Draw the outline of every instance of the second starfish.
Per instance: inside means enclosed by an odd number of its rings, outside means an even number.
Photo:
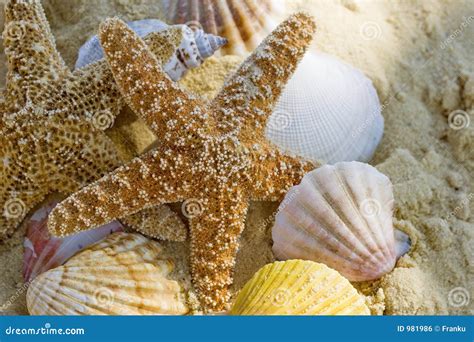
[[[200,208],[191,212],[190,219],[191,241],[191,269],[194,283],[202,304],[206,311],[224,310],[230,297],[229,288],[231,284],[240,235],[244,229],[249,200],[280,200],[288,188],[298,183],[304,174],[314,168],[314,164],[281,153],[264,138],[264,131],[266,122],[283,89],[311,41],[315,28],[313,20],[305,14],[297,13],[281,24],[262,43],[230,79],[212,102],[206,103],[184,92],[163,73],[159,64],[141,40],[119,19],[110,19],[101,26],[100,37],[109,64],[119,88],[132,109],[143,118],[158,137],[161,146],[134,160],[66,199],[50,215],[49,226],[52,233],[61,236],[92,228],[148,207],[169,202],[192,201]]]

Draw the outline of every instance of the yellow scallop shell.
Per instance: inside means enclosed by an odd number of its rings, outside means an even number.
[[[289,260],[269,264],[260,269],[246,284],[239,293],[231,310],[231,314],[238,315],[371,315],[365,303],[364,297],[360,295],[347,279],[342,276],[336,271],[322,264],[310,261],[296,260]]]

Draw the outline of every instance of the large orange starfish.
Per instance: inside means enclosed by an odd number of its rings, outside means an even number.
[[[308,171],[314,168],[313,164],[282,154],[264,138],[265,124],[285,85],[311,41],[315,26],[311,18],[301,12],[292,16],[278,27],[241,66],[239,70],[226,82],[222,90],[212,102],[206,103],[184,92],[163,73],[159,65],[142,40],[118,19],[110,19],[101,26],[100,35],[107,59],[119,88],[132,109],[145,120],[162,142],[161,146],[134,160],[66,199],[50,215],[49,226],[52,233],[61,236],[103,224],[114,219],[157,204],[184,201],[184,206],[193,209],[188,212],[191,231],[191,267],[194,284],[204,308],[209,311],[223,310],[228,301],[236,255],[250,200],[277,200]]]
[[[67,195],[101,177],[122,164],[112,143],[104,132],[110,126],[125,104],[115,83],[112,73],[104,59],[73,72],[68,69],[56,48],[54,39],[39,0],[9,0],[5,6],[5,29],[3,35],[8,67],[6,87],[0,102],[0,240],[12,234],[30,210],[52,192],[58,192]],[[177,215],[166,207],[148,209],[131,217],[126,218],[125,222],[144,233],[156,237],[180,240],[185,238],[185,227]],[[181,26],[173,26],[166,30],[150,34],[146,40],[153,52],[161,62],[165,62],[177,51],[183,34]]]

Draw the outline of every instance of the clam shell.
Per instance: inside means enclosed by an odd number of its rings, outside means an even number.
[[[283,262],[274,262],[263,267],[249,280],[239,293],[231,310],[231,314],[238,315],[369,315],[370,313],[363,296],[359,295],[350,282],[335,271],[322,264],[310,261],[296,260],[290,260]]]
[[[298,155],[311,160],[323,160],[329,163],[333,163],[341,161],[366,161],[370,160],[383,135],[384,120],[381,114],[381,108],[376,91],[371,81],[360,71],[330,55],[318,52],[311,52],[306,54],[287,85],[278,102],[267,124],[266,131],[267,138],[287,153]]]
[[[36,211],[27,222],[27,233],[24,242],[23,275],[25,282],[29,282],[45,271],[61,265],[68,259],[78,252],[114,232],[122,231],[123,227],[119,222],[115,221],[92,230],[82,232],[63,238],[59,238],[51,236],[48,230],[47,225],[48,216],[58,202],[56,201],[51,201]]]
[[[292,187],[279,207],[272,233],[274,243],[273,252],[278,259],[303,259],[321,262],[338,271],[351,281],[361,281],[379,278],[393,269],[397,258],[408,251],[410,244],[408,236],[402,232],[394,230],[392,220],[394,199],[390,180],[370,165],[358,162],[341,162],[334,165],[326,165],[306,174],[299,185]]]
[[[201,1],[189,0],[161,0],[162,10],[165,15],[167,22],[171,24],[185,24],[195,29],[201,29],[205,32],[224,37],[228,40],[228,44],[219,51],[224,54],[230,54],[246,56],[254,50],[260,43],[279,23],[283,13],[283,2],[271,0],[205,0]]]
[[[168,279],[168,274],[172,271],[173,265],[169,260],[163,260],[159,259],[162,249],[158,243],[137,234],[115,233],[98,243],[81,252],[72,258],[64,265],[41,274],[31,283],[27,293],[27,304],[29,313],[33,315],[152,315],[161,314],[184,314],[188,312],[184,297],[183,290],[178,282]]]
[[[184,25],[177,25],[171,26],[159,20],[154,19],[134,20],[126,24],[142,38],[153,33],[169,30],[172,28],[179,29],[181,33],[179,43],[176,47],[176,53],[171,54],[168,60],[163,61],[163,69],[173,81],[177,81],[185,74],[188,69],[197,67],[201,65],[205,58],[212,56],[217,50],[227,43],[227,39],[206,33],[201,30],[194,30]],[[78,58],[75,65],[76,70],[80,68],[104,58],[104,53],[96,34],[88,40],[79,50]]]

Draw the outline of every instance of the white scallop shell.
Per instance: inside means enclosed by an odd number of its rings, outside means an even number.
[[[410,246],[409,237],[405,234],[394,230],[392,220],[394,199],[390,180],[370,165],[358,162],[341,162],[334,165],[326,165],[305,175],[300,184],[290,189],[280,207],[276,216],[272,234],[274,243],[273,252],[278,259],[302,259],[321,262],[338,271],[350,280],[357,281],[376,279],[392,270],[398,257],[407,252]]]
[[[29,286],[26,297],[29,314],[36,315],[145,315],[167,314],[180,315],[188,312],[184,291],[178,282],[168,278],[174,266],[171,261],[161,259],[162,249],[159,244],[138,234],[114,233],[102,241],[95,244],[73,257],[62,266],[50,270],[38,276]]]
[[[291,154],[295,154],[311,160],[323,160],[329,163],[341,161],[366,161],[370,160],[383,135],[384,120],[381,114],[381,108],[377,94],[370,80],[360,71],[330,55],[318,52],[311,52],[306,54],[285,89],[268,122],[266,129],[266,137],[283,150]]]
[[[185,73],[189,69],[201,65],[205,58],[212,56],[219,48],[227,43],[226,39],[210,34],[205,33],[201,30],[193,30],[185,25],[175,25],[182,29],[182,40],[176,51],[169,60],[164,63],[163,68],[170,78],[175,81],[179,80]],[[104,53],[96,34],[88,40],[79,50],[78,58],[75,67],[77,69],[104,58]],[[151,33],[158,32],[168,29],[170,26],[162,21],[154,19],[145,19],[141,20],[128,22],[127,25],[141,37],[144,37]]]

